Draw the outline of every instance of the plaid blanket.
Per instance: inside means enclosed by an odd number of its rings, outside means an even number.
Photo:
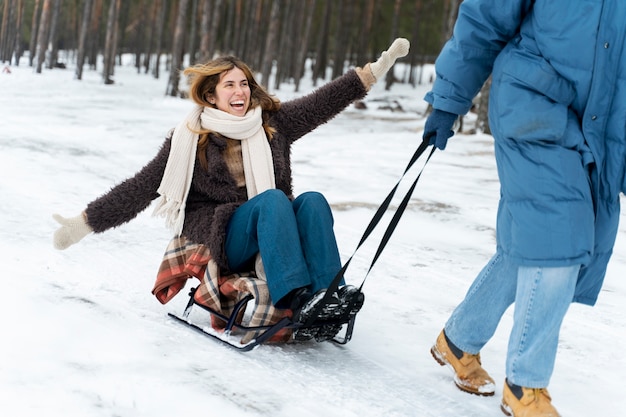
[[[188,279],[197,278],[200,282],[194,295],[194,301],[228,317],[232,314],[235,306],[239,301],[250,293],[254,299],[254,305],[250,314],[246,315],[246,308],[242,309],[236,323],[248,327],[266,326],[276,324],[282,317],[291,317],[291,310],[276,309],[272,304],[266,282],[258,278],[254,270],[246,273],[222,276],[217,265],[213,260],[207,247],[203,245],[190,242],[184,237],[180,236],[172,239],[169,243],[158,271],[157,278],[152,293],[163,304],[168,302],[183,289]],[[269,342],[285,342],[291,339],[291,329],[283,329],[271,338]],[[264,330],[254,330],[248,331],[242,330],[241,343],[248,343]],[[226,323],[217,316],[211,314],[211,326],[217,330],[223,330]]]

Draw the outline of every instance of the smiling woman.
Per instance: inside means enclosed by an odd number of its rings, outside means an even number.
[[[92,231],[99,233],[129,221],[156,199],[155,215],[163,216],[174,233],[174,249],[167,251],[161,270],[169,283],[174,271],[184,270],[187,262],[186,256],[171,256],[192,245],[205,271],[195,299],[217,287],[224,277],[246,275],[261,278],[269,299],[265,316],[292,318],[294,323],[314,323],[314,328],[298,328],[286,336],[291,340],[325,340],[333,338],[341,329],[332,318],[356,315],[363,303],[362,292],[351,286],[345,286],[327,295],[326,290],[342,267],[334,231],[332,211],[325,197],[319,192],[307,192],[294,197],[291,167],[291,146],[297,140],[333,118],[355,101],[364,97],[372,85],[385,74],[398,58],[408,54],[409,42],[398,38],[376,62],[351,70],[308,95],[282,104],[257,83],[249,67],[237,58],[228,55],[187,69],[183,73],[191,78],[190,96],[196,105],[168,136],[157,156],[135,175],[90,203],[82,214],[70,219],[55,216],[62,226],[55,234],[54,240],[56,248],[65,249]],[[157,285],[154,292],[160,302],[166,303],[177,291],[165,285],[165,289]]]

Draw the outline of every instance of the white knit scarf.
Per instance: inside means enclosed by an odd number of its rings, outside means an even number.
[[[186,201],[191,185],[196,157],[198,133],[201,129],[210,130],[232,139],[241,140],[244,170],[248,199],[266,190],[275,188],[275,181],[271,150],[262,125],[262,111],[260,107],[255,107],[242,117],[233,115],[210,107],[196,106],[193,110],[175,129],[171,142],[171,148],[161,183],[157,191],[160,195],[156,203],[153,215],[166,218],[166,224],[177,235],[182,234]]]

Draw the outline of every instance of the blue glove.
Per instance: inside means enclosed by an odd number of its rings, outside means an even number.
[[[454,135],[453,128],[454,123],[458,117],[458,115],[437,109],[433,109],[425,124],[423,138],[423,140],[429,140],[429,145],[435,145],[438,149],[443,150],[445,149],[448,139]]]

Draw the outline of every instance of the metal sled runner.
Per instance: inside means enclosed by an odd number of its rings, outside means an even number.
[[[181,317],[170,312],[168,315],[179,322],[203,334],[240,351],[250,351],[259,345],[270,341],[282,331],[290,338],[292,333],[302,328],[305,324],[293,322],[290,317],[283,317],[273,325],[259,326],[249,326],[241,324],[243,313],[247,304],[255,299],[250,293],[236,303],[229,317],[196,301],[194,297],[197,288],[192,288],[189,293],[190,299]],[[308,329],[314,328],[321,329],[328,327],[342,327],[343,336],[338,335],[326,340],[339,344],[346,344],[351,338],[353,332],[356,315],[349,308],[346,314],[326,320],[322,322],[316,321],[308,325]],[[194,305],[211,315],[212,323],[216,320],[224,323],[223,329],[217,330],[212,326],[202,327],[189,319]]]

